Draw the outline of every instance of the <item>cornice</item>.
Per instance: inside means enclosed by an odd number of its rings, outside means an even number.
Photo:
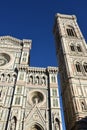
[[[47,69],[48,72],[51,73],[58,73],[59,69],[58,67],[54,67],[48,66]]]
[[[31,72],[41,72],[46,73],[46,68],[36,67],[31,67],[23,65],[20,65],[18,69],[22,71]]]
[[[1,36],[0,39],[0,41],[5,40],[10,40],[14,42],[21,43],[22,41],[22,40],[15,38],[11,36]]]
[[[26,44],[30,44],[31,46],[32,40],[28,39],[25,39],[21,40],[11,36],[1,36],[0,38],[0,42],[1,41],[9,40],[11,42],[15,43],[15,42],[19,44],[20,46],[21,43]]]
[[[69,15],[57,13],[55,16],[56,18],[60,18],[69,19],[75,19],[76,21],[76,16],[74,15]]]
[[[30,67],[27,65],[28,66],[22,65],[20,65],[18,69],[22,71],[24,71],[28,73],[29,72],[33,72],[46,73],[58,73],[59,70],[58,67],[54,67],[48,66],[47,68],[37,67]]]

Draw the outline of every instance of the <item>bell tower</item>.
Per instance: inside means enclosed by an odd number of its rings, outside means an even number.
[[[63,103],[65,120],[67,130],[72,130],[85,129],[86,125],[83,120],[87,120],[86,118],[87,116],[87,46],[84,38],[77,23],[77,20],[75,15],[70,15],[56,14],[55,21],[54,29],[54,33],[56,45],[56,52],[58,61],[59,69],[61,84],[61,90]],[[81,123],[84,123],[84,125],[81,125]]]

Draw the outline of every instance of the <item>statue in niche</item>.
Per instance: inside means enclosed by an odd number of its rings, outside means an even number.
[[[60,122],[58,118],[55,118],[55,130],[60,130]]]
[[[59,128],[58,124],[55,124],[55,130],[59,130]]]
[[[81,102],[82,110],[85,110],[85,103],[83,101]]]
[[[17,120],[15,116],[14,116],[11,121],[11,123],[10,130],[16,130],[16,126]]]

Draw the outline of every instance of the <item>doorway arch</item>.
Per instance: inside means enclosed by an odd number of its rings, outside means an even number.
[[[44,130],[44,129],[40,124],[36,123],[32,125],[30,129],[31,130]]]

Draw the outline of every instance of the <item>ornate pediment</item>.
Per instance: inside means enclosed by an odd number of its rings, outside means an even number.
[[[34,108],[33,106],[30,112],[28,111],[25,112],[25,115],[26,125],[29,124],[29,120],[31,122],[35,122],[33,121],[38,122],[42,124],[45,125],[45,116],[42,115],[44,115],[43,111],[41,114],[41,111],[35,104]]]
[[[3,36],[1,37],[0,38],[0,45],[7,46],[5,45],[10,46],[20,46],[20,45],[22,42],[23,41],[16,38],[9,36]]]

